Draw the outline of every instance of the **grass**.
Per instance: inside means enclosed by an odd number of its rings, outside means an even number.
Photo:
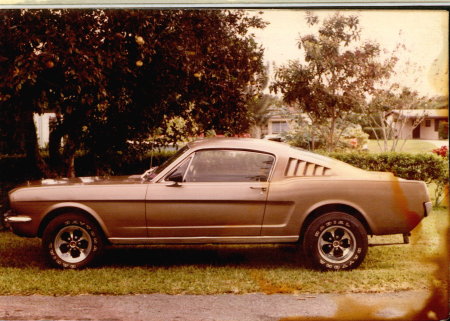
[[[416,153],[431,152],[432,150],[438,148],[434,144],[426,141],[418,140],[406,140],[406,142],[403,146],[404,141],[402,140],[398,142],[397,152],[398,151],[412,153]],[[368,146],[369,152],[373,153],[377,153],[382,152],[376,140],[368,140]],[[392,140],[388,141],[388,147],[392,146]],[[384,142],[380,140],[379,143],[383,146]]]
[[[436,274],[438,264],[442,267],[445,275],[447,262],[435,258],[445,258],[446,253],[444,235],[447,228],[447,209],[440,209],[435,211],[414,230],[411,244],[371,247],[363,264],[356,270],[345,272],[320,272],[307,269],[304,261],[294,247],[285,245],[214,245],[192,246],[151,246],[111,248],[106,251],[97,267],[77,271],[52,269],[46,265],[40,245],[40,240],[20,238],[9,232],[0,232],[0,295],[31,295],[36,294],[55,295],[106,294],[120,295],[125,294],[161,293],[174,294],[210,294],[233,293],[239,294],[256,292],[273,293],[328,293],[373,292],[439,288],[446,286],[445,278]],[[369,243],[380,243],[401,242],[401,235],[372,237]]]

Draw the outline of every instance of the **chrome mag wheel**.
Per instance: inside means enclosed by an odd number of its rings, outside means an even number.
[[[317,243],[320,256],[325,260],[333,264],[345,262],[349,258],[355,254],[356,248],[356,241],[353,232],[349,229],[343,226],[331,226],[324,229],[320,235]]]
[[[77,263],[81,262],[87,258],[87,256],[91,253],[93,244],[92,239],[88,231],[83,228],[79,226],[74,225],[70,225],[61,229],[56,236],[54,240],[54,249],[58,257],[68,263]]]

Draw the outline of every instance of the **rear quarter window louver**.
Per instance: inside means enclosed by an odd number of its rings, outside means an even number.
[[[289,158],[289,160],[285,172],[285,176],[326,176],[330,175],[330,169],[326,167],[309,162],[293,158]]]

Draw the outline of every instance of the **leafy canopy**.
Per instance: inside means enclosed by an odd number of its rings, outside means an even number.
[[[307,113],[314,123],[326,125],[328,140],[328,147],[332,149],[336,143],[336,124],[338,120],[344,120],[355,111],[364,103],[366,98],[375,88],[377,83],[390,77],[397,58],[393,56],[381,62],[380,56],[381,50],[379,44],[372,42],[359,43],[361,30],[358,17],[354,15],[345,16],[339,12],[323,20],[316,33],[299,37],[298,48],[304,52],[304,60],[291,61],[286,65],[282,66],[276,71],[275,80],[271,87],[273,91],[281,93],[285,102],[295,106],[302,112]],[[305,17],[310,27],[314,27],[320,23],[320,19],[316,16],[309,12]]]
[[[0,111],[15,118],[23,112],[27,113],[53,111],[57,116],[50,154],[68,162],[80,147],[95,155],[97,160],[127,150],[127,141],[143,139],[154,133],[170,119],[180,117],[186,120],[185,132],[194,134],[212,129],[218,132],[240,133],[248,128],[249,117],[246,106],[249,96],[248,88],[258,83],[258,74],[263,72],[262,56],[263,50],[248,32],[250,28],[261,28],[266,25],[260,18],[248,16],[245,12],[237,10],[4,10],[0,22]],[[64,146],[60,145],[61,138],[65,138]]]

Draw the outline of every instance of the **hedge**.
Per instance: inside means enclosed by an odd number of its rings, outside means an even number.
[[[352,165],[363,169],[375,171],[392,172],[397,176],[402,178],[414,180],[421,180],[429,183],[448,179],[448,159],[432,154],[421,154],[399,153],[394,152],[373,154],[369,153],[347,152],[340,152],[338,153],[328,153],[327,155]],[[142,173],[152,165],[157,166],[174,154],[174,151],[163,151],[152,154],[148,154],[138,159],[127,160],[127,161],[117,158],[108,171],[112,175],[126,175]],[[0,157],[0,182],[22,182],[28,180],[33,177],[26,160],[24,156],[18,155],[6,156],[4,155]],[[95,171],[92,167],[93,160],[86,156],[78,156],[75,161],[76,172],[78,176],[86,176],[95,175]]]
[[[359,168],[372,171],[391,172],[398,177],[411,180],[421,180],[427,183],[445,181],[448,179],[448,159],[440,157],[434,154],[424,154],[398,153],[394,152],[380,153],[361,153],[354,152],[350,153],[330,153],[326,155],[345,162]]]
[[[110,161],[109,168],[103,170],[104,172],[113,175],[126,175],[142,173],[151,166],[156,166],[162,163],[176,152],[170,150],[166,151],[162,151],[154,152],[153,154],[149,153],[139,158],[122,157],[119,155]],[[9,182],[20,182],[35,178],[36,174],[32,172],[30,164],[28,164],[24,155],[0,155],[0,182],[8,181]],[[96,171],[93,165],[95,161],[93,158],[88,155],[83,155],[75,157],[75,171],[78,176],[91,176],[96,175]],[[44,156],[46,162],[48,157]]]
[[[439,206],[448,193],[448,178],[449,172],[448,165],[448,157],[442,157],[435,154],[422,154],[396,153],[392,152],[375,154],[359,153],[330,153],[329,156],[363,169],[375,171],[391,172],[398,177],[411,180],[420,180],[424,181],[428,184],[433,183],[436,185],[434,189],[434,206]]]

